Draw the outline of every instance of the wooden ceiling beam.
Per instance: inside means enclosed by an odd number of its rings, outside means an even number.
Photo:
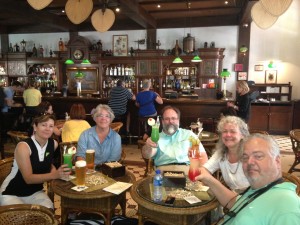
[[[1,5],[0,10],[0,15],[2,11],[7,13],[11,13],[12,17],[17,16],[25,17],[27,21],[32,21],[32,23],[39,24],[47,27],[50,29],[56,29],[56,31],[60,30],[62,32],[76,31],[77,29],[76,25],[73,24],[69,21],[55,15],[52,15],[42,10],[35,10],[25,1],[0,0]]]
[[[138,24],[144,28],[155,28],[157,27],[157,23],[154,18],[138,4],[137,1],[133,0],[123,0],[119,2],[122,9],[122,13],[124,14],[133,20]]]

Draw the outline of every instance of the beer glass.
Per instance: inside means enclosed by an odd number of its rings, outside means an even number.
[[[94,172],[94,168],[95,154],[95,150],[93,149],[90,149],[86,150],[86,162],[88,170],[89,173]]]
[[[76,161],[75,166],[75,170],[77,186],[80,188],[80,187],[84,188],[85,186],[86,167],[86,161],[82,160],[78,160],[80,161]]]

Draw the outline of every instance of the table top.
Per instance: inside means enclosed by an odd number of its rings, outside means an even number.
[[[191,204],[186,201],[182,199],[176,199],[172,206],[166,205],[163,201],[159,203],[154,202],[151,196],[151,190],[150,185],[151,187],[153,177],[149,176],[145,178],[134,183],[131,189],[131,196],[136,202],[144,207],[154,211],[165,213],[178,213],[184,215],[189,215],[199,213],[204,213],[209,211],[217,207],[219,203],[213,194],[208,191],[202,196],[205,196],[206,200],[200,198],[201,194],[197,193],[192,191],[192,193],[202,200],[200,203]],[[172,191],[176,190],[176,188],[166,187],[165,188],[167,196]]]
[[[99,199],[114,196],[116,195],[105,191],[101,189],[96,190],[88,192],[83,191],[79,192],[76,191],[72,189],[71,188],[75,186],[71,181],[65,181],[60,179],[56,179],[51,181],[51,186],[53,190],[54,193],[60,196],[75,199]],[[130,172],[126,170],[125,176],[113,178],[114,180],[124,182],[133,183],[135,180],[135,176]]]
[[[211,142],[218,141],[219,137],[220,136],[216,133],[206,131],[202,131],[199,136],[200,141],[207,142]]]

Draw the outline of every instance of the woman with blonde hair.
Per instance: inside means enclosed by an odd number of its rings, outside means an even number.
[[[237,116],[244,120],[247,123],[249,120],[250,115],[250,111],[251,101],[249,93],[250,89],[247,82],[245,81],[238,81],[236,86],[237,88],[237,92],[236,101],[235,103],[231,102],[228,102],[227,105],[228,107],[232,107],[236,110],[237,114]]]

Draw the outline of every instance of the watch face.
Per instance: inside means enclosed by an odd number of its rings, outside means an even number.
[[[83,58],[83,52],[82,51],[77,49],[77,50],[74,51],[73,56],[75,59],[79,60]]]

